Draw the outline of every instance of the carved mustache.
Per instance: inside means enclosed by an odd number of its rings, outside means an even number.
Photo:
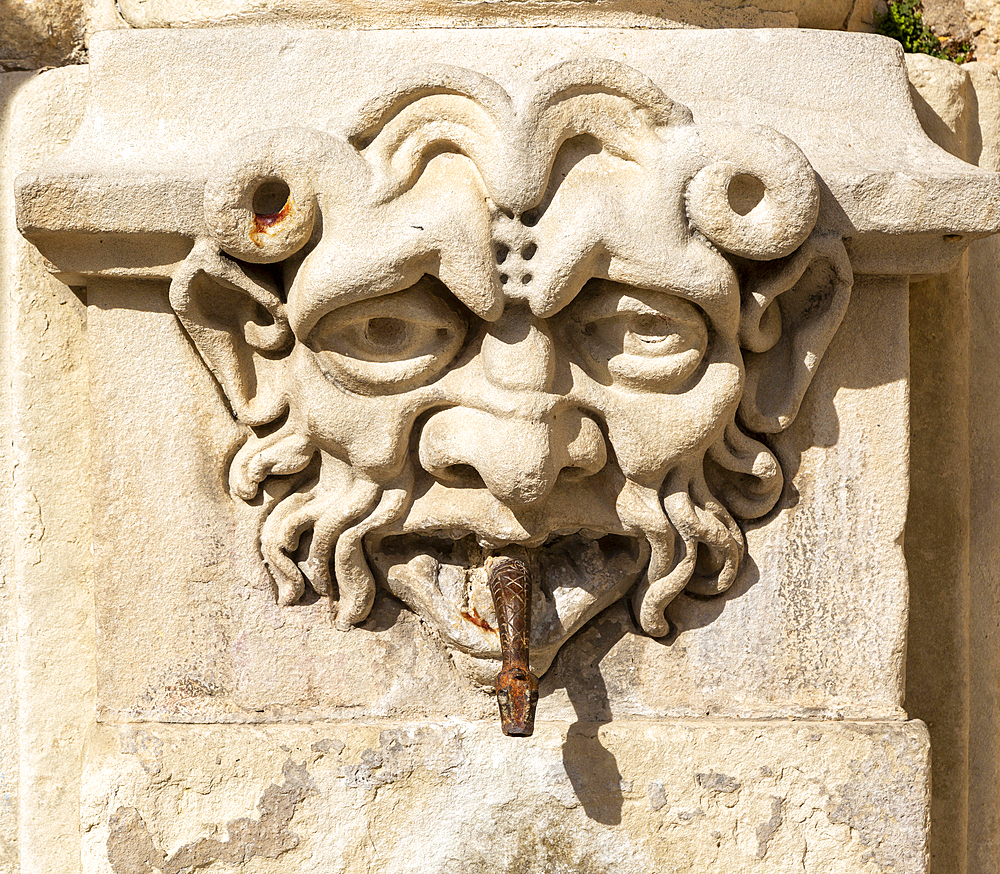
[[[318,593],[332,597],[337,587],[336,625],[345,630],[367,618],[375,596],[375,580],[363,549],[364,538],[414,531],[404,523],[413,499],[414,471],[411,465],[394,481],[383,488],[355,474],[345,463],[322,455],[322,470],[319,480],[277,502],[266,517],[261,534],[262,553],[278,589],[279,603],[293,604],[303,593],[307,581]],[[742,534],[730,516],[712,495],[698,467],[701,461],[669,476],[661,499],[660,492],[624,479],[616,502],[623,533],[644,537],[651,546],[651,556],[645,577],[636,590],[635,602],[641,626],[648,633],[659,637],[670,631],[663,610],[687,585],[695,584],[701,594],[714,594],[727,588],[735,578],[743,548]],[[571,527],[544,528],[532,538],[541,545],[552,536],[586,529],[586,525]],[[703,579],[694,575],[700,546],[712,559],[706,563],[716,569]],[[305,560],[294,560],[308,532]],[[435,523],[439,530],[447,525],[446,519]],[[490,533],[474,531],[479,537]]]

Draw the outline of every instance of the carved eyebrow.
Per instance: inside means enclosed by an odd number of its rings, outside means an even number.
[[[659,258],[660,253],[650,250],[622,256],[613,255],[610,267],[614,279],[605,280],[624,287],[647,292],[668,294],[694,304],[711,324],[727,333],[738,330],[741,305],[741,281],[736,269],[723,255],[695,241],[689,241],[681,256],[668,263]]]
[[[591,290],[579,295],[575,303],[579,313],[593,318],[604,318],[624,313],[669,315],[680,320],[690,321],[695,313],[701,318],[705,318],[701,309],[680,290],[676,291],[649,289],[607,281],[601,281]],[[664,307],[657,304],[657,299],[664,302],[671,312],[664,312]]]
[[[416,263],[402,269],[384,271],[374,276],[369,272],[353,281],[353,277],[341,276],[340,283],[332,279],[325,282],[317,281],[328,276],[337,276],[336,264],[329,264],[329,258],[309,265],[307,258],[289,289],[287,309],[290,322],[297,335],[304,336],[309,334],[321,318],[334,310],[359,302],[397,293],[416,285],[427,272]]]
[[[374,293],[356,288],[347,290],[343,293],[320,293],[315,295],[309,306],[298,310],[292,317],[292,324],[298,337],[305,339],[312,336],[317,326],[326,316],[339,311],[348,311],[347,318],[356,319],[362,311],[380,312],[384,306],[392,306],[391,298],[411,292],[421,292],[439,299],[442,303],[465,319],[474,316],[463,303],[440,278],[431,273],[425,272],[412,281],[406,281],[387,284]],[[417,312],[410,309],[408,315],[419,316]]]

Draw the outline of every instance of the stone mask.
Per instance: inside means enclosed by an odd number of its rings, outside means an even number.
[[[250,136],[219,159],[204,192],[209,235],[198,241],[171,284],[171,303],[247,434],[228,471],[232,494],[261,508],[260,548],[281,604],[292,605],[310,588],[333,603],[338,627],[347,630],[367,618],[379,584],[401,599],[477,678],[491,681],[501,652],[483,567],[486,557],[514,543],[524,548],[533,570],[531,669],[543,674],[564,642],[592,617],[631,591],[638,623],[651,636],[667,634],[666,606],[682,591],[706,597],[724,591],[736,577],[745,547],[737,519],[756,519],[772,509],[782,489],[781,467],[762,439],[787,427],[845,310],[853,278],[842,241],[814,231],[820,194],[814,172],[796,145],[768,128],[701,124],[639,72],[609,60],[560,63],[513,96],[479,73],[451,67],[422,67],[355,111],[346,130],[283,129]]]

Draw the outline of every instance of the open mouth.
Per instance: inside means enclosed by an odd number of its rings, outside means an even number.
[[[485,562],[495,551],[477,535],[466,530],[434,530],[392,535],[365,540],[368,560],[380,583],[419,615],[446,644],[478,659],[501,659],[496,613],[487,582]],[[591,618],[624,595],[635,584],[649,562],[650,548],[645,538],[618,533],[582,531],[550,534],[544,541],[525,549],[532,580],[530,652],[532,670],[539,676],[547,670],[561,645]]]

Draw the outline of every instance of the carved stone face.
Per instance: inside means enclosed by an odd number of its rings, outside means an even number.
[[[690,292],[644,289],[589,276],[576,294],[546,287],[531,272],[547,275],[546,252],[526,230],[501,217],[494,250],[503,256],[496,269],[506,277],[503,309],[494,320],[479,318],[439,280],[426,274],[401,290],[340,305],[320,292],[329,268],[322,245],[306,258],[289,290],[288,312],[299,345],[291,360],[296,390],[309,399],[309,435],[321,452],[334,456],[346,453],[352,469],[377,482],[404,467],[413,478],[412,501],[403,515],[367,534],[364,548],[380,582],[427,620],[449,645],[479,657],[499,657],[496,621],[481,565],[491,551],[512,543],[525,545],[536,563],[532,650],[543,671],[561,644],[589,618],[631,589],[649,563],[651,540],[663,567],[674,544],[643,519],[667,474],[720,438],[720,424],[732,420],[742,387],[742,364],[734,329],[738,292],[729,266],[719,257],[714,283],[726,289],[729,330],[710,329],[709,319]]]
[[[341,628],[365,619],[377,582],[406,603],[443,642],[491,677],[501,652],[483,565],[490,553],[514,543],[526,548],[533,568],[532,668],[544,673],[562,644],[592,617],[633,589],[639,622],[649,634],[666,634],[665,606],[683,589],[711,595],[730,586],[742,558],[743,538],[732,514],[752,519],[774,506],[782,476],[773,455],[740,427],[771,433],[788,425],[846,305],[851,277],[840,241],[811,236],[817,193],[812,171],[796,148],[771,131],[702,128],[633,70],[601,60],[560,65],[535,80],[516,104],[492,83],[467,71],[427,71],[364,108],[346,141],[312,133],[279,131],[256,139],[256,160],[223,162],[205,197],[212,237],[199,242],[171,287],[174,307],[250,434],[229,470],[233,492],[248,500],[265,487],[261,550],[283,604],[295,603],[307,585],[336,599]],[[259,192],[277,184],[279,210],[263,209]]]

